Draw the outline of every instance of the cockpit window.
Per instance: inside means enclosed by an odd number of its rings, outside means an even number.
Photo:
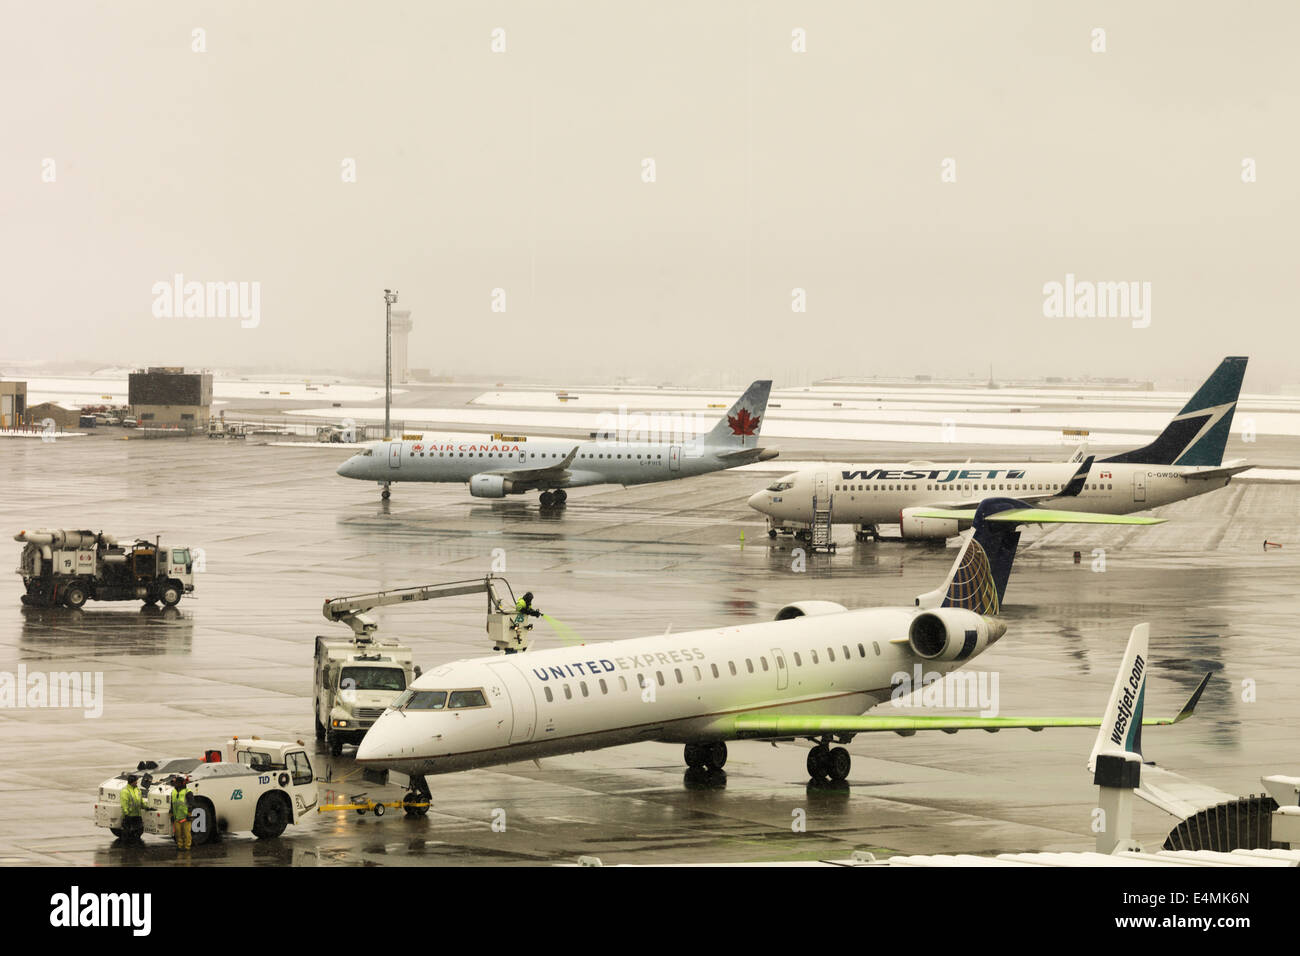
[[[766,490],[773,492],[777,492],[793,488],[794,482],[782,480],[783,481],[778,481],[769,486]]]
[[[482,690],[458,690],[451,693],[448,704],[449,708],[469,708],[486,706],[486,700]]]
[[[446,691],[410,690],[400,696],[394,704],[398,709],[417,710],[441,710],[446,707],[448,694]]]

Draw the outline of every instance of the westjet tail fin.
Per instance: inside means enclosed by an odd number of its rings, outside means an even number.
[[[1144,623],[1133,627],[1089,760],[1089,770],[1094,770],[1098,754],[1122,755],[1130,752],[1141,757],[1141,733],[1145,690],[1148,666],[1149,625]]]
[[[1147,446],[1106,459],[1110,462],[1162,465],[1219,466],[1222,460],[1247,363],[1249,357],[1227,357],[1155,440]]]
[[[754,447],[758,439],[772,384],[772,380],[758,380],[753,382],[712,429],[698,440],[705,446],[740,449]]]

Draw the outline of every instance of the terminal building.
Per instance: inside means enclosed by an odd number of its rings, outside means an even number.
[[[0,381],[0,429],[17,427],[25,422],[27,394],[27,383],[23,381]]]
[[[212,376],[210,372],[187,372],[181,367],[151,367],[146,370],[132,372],[129,376],[128,400],[132,415],[140,427],[174,426],[199,430],[207,430],[212,400]]]

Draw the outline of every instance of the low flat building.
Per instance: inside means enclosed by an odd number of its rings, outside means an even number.
[[[47,419],[53,421],[57,429],[64,431],[75,430],[79,427],[80,409],[55,402],[45,402],[29,406],[27,410],[27,420],[29,424],[40,426]]]

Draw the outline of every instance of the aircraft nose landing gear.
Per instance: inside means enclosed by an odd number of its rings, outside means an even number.
[[[381,497],[383,500],[387,500],[391,497],[390,486],[390,482],[382,482],[383,489],[381,493]]]

